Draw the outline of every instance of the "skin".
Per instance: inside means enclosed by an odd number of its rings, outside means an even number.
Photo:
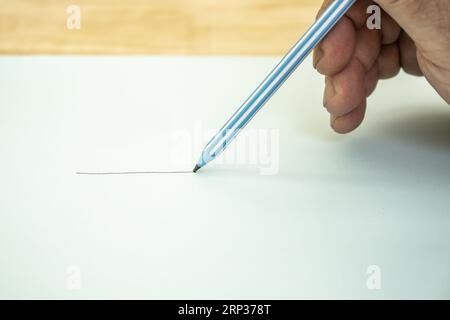
[[[368,98],[375,89],[379,80],[395,77],[401,69],[410,74],[417,76],[424,76],[445,101],[450,105],[450,0],[358,0],[355,4],[314,51],[314,67],[325,76],[324,106],[330,114],[330,125],[337,133],[348,133],[357,128],[364,119]],[[368,6],[378,4],[382,8],[381,23],[381,30],[369,30],[365,24],[369,15],[366,13]],[[334,0],[325,0],[319,14],[330,4]]]

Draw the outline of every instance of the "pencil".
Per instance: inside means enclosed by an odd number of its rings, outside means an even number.
[[[225,150],[230,143],[268,101],[273,95],[300,64],[313,50],[352,6],[356,0],[334,0],[325,10],[315,22],[293,47],[289,51],[273,70],[223,126],[220,130],[210,141],[205,147],[198,162],[192,172],[196,172],[214,159]]]

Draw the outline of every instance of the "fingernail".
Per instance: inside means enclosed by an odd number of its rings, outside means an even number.
[[[334,96],[336,92],[335,91],[334,85],[332,81],[329,77],[326,77],[325,82],[326,83],[324,93],[323,104],[326,109],[328,104],[328,103]]]
[[[316,49],[313,59],[313,65],[316,70],[317,68],[317,66],[322,58],[324,54],[324,52],[321,46],[318,46]]]

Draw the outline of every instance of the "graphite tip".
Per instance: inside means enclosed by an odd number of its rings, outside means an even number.
[[[194,173],[196,173],[201,167],[197,165],[196,165],[193,170]]]

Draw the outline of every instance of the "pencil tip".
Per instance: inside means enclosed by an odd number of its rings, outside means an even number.
[[[193,170],[194,173],[196,173],[201,167],[197,165],[196,165]]]

